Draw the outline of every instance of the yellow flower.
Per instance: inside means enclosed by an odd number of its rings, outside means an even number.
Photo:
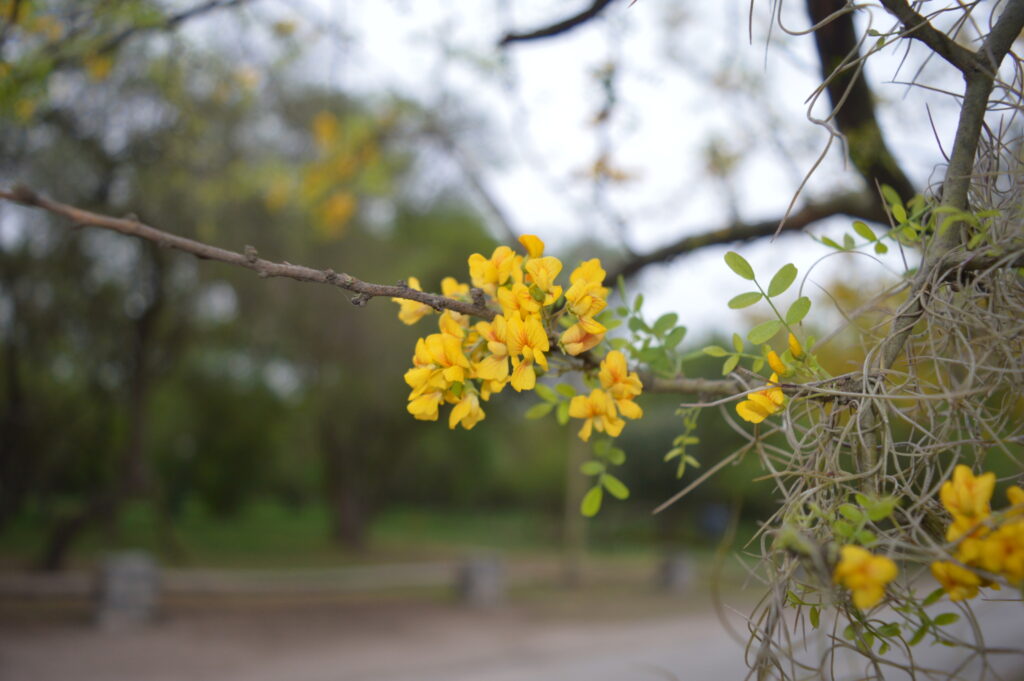
[[[392,301],[397,303],[400,307],[398,317],[404,324],[409,325],[414,324],[427,315],[431,313],[432,308],[426,304],[411,300],[398,298],[392,298]],[[408,279],[408,287],[414,290],[422,291],[419,281],[415,276]]]
[[[747,399],[737,404],[736,409],[739,416],[746,421],[753,423],[759,423],[779,410],[785,401],[784,393],[778,385],[778,375],[774,372],[771,376],[769,386],[763,390],[748,394]]]
[[[471,368],[468,360],[463,353],[461,339],[446,333],[437,333],[426,337],[425,342],[426,348],[429,353],[433,364],[443,370],[443,376],[446,381],[452,383],[464,381],[466,372]]]
[[[565,351],[569,354],[575,356],[587,351],[599,344],[604,337],[605,333],[604,326],[601,327],[602,331],[598,333],[592,333],[588,332],[581,320],[567,329],[561,336],[560,341]]]
[[[841,548],[841,556],[833,575],[834,582],[842,585],[851,591],[853,603],[859,609],[866,610],[879,603],[884,596],[884,587],[898,575],[898,568],[892,560],[883,556],[875,556],[865,549],[854,545],[846,545]]]
[[[511,380],[512,387],[518,391],[533,389],[536,383],[535,363],[547,371],[548,364],[544,353],[549,350],[549,342],[543,327],[537,318],[531,317],[524,321],[516,315],[507,319],[507,329],[506,342],[509,354],[512,359],[513,370]]]
[[[641,418],[643,414],[642,410],[632,399],[641,394],[642,384],[636,372],[629,372],[625,357],[622,352],[613,349],[605,358],[600,365],[599,378],[603,388],[607,391],[610,397],[614,400],[619,412],[624,416],[631,419]]]
[[[506,344],[507,326],[504,316],[498,314],[492,322],[478,322],[476,328],[481,338],[485,341],[488,354],[473,365],[475,377],[488,381],[505,381],[509,374],[508,348]]]
[[[606,299],[608,290],[601,285],[605,276],[605,272],[601,267],[599,259],[595,258],[583,263],[572,272],[570,276],[571,287],[565,292],[568,310],[581,319],[591,319],[602,311],[607,304]]]
[[[944,483],[940,489],[940,499],[945,508],[952,514],[953,520],[947,532],[947,541],[954,541],[963,535],[989,516],[991,512],[990,503],[995,484],[995,474],[990,472],[975,477],[969,467],[961,464],[956,466],[951,480]]]
[[[461,423],[462,427],[467,430],[472,429],[477,423],[485,418],[485,414],[480,407],[477,394],[472,392],[466,391],[460,400],[452,409],[449,416],[449,426],[452,430]]]
[[[545,244],[540,238],[535,235],[523,235],[518,238],[518,240],[526,250],[529,258],[542,258],[545,247]]]
[[[539,291],[546,294],[542,305],[551,305],[562,295],[562,287],[553,283],[563,267],[560,259],[550,256],[540,258],[535,258],[526,262],[525,266],[530,282],[536,286]]]
[[[780,376],[784,376],[789,373],[789,369],[782,361],[778,354],[774,351],[769,351],[766,356],[767,361],[772,370]]]
[[[454,277],[448,276],[441,280],[441,288],[442,294],[446,297],[454,299],[459,299],[464,298],[469,295],[469,284],[458,282]]]
[[[468,260],[470,274],[473,285],[483,290],[491,296],[495,296],[498,287],[507,282],[517,262],[515,253],[507,246],[499,246],[494,251],[489,259],[478,253],[471,254]]]
[[[985,538],[979,541],[979,567],[987,571],[1003,575],[1009,582],[1016,583],[1024,582],[1024,521],[1009,522],[998,528]]]
[[[600,432],[607,432],[610,436],[615,437],[621,433],[625,423],[617,414],[614,401],[605,391],[596,388],[591,391],[590,396],[576,395],[570,403],[569,412],[570,417],[585,419],[578,435],[583,441],[588,441],[593,430]]]
[[[947,593],[952,601],[964,600],[974,598],[977,594],[981,581],[980,577],[970,570],[951,562],[938,561],[931,564],[930,569],[933,576],[940,584]]]
[[[1024,516],[1024,489],[1015,485],[1007,489],[1006,494],[1008,501],[1012,507],[1006,511],[1008,517]]]
[[[411,400],[407,406],[407,411],[411,414],[418,420],[425,420],[436,421],[438,417],[438,409],[443,399],[444,391],[431,391],[422,393],[416,398]]]
[[[541,307],[541,302],[535,299],[527,286],[517,281],[509,288],[502,288],[498,290],[497,297],[504,316],[508,319],[517,318],[526,318],[539,315]]]
[[[803,355],[803,349],[799,341],[795,335],[789,332],[788,339],[788,343],[791,354],[794,359],[800,359]]]

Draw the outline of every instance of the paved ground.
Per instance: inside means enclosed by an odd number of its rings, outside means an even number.
[[[194,603],[178,607],[161,622],[143,631],[106,633],[90,628],[80,612],[0,614],[0,681],[638,681],[719,681],[746,677],[742,647],[729,637],[717,619],[700,600],[708,597],[702,593],[659,609],[652,601],[636,607],[636,599],[607,603],[600,607],[551,607],[550,602],[516,605],[489,612],[475,612],[430,599],[371,602],[274,602],[222,604]],[[985,618],[991,644],[1024,646],[1024,607],[1001,603],[1000,614]],[[917,648],[929,664],[953,670],[958,657],[947,649],[922,645]],[[997,664],[1010,679],[1024,678],[1024,655],[1002,656]],[[968,673],[964,678],[981,678],[980,671]]]

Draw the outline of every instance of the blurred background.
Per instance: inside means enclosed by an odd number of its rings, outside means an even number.
[[[677,396],[644,396],[645,417],[622,434],[629,501],[607,503],[595,520],[579,516],[586,448],[552,418],[523,421],[536,397],[504,391],[472,432],[416,422],[406,413],[403,374],[421,329],[404,327],[388,300],[355,309],[338,290],[257,276],[11,205],[1,205],[0,230],[0,678],[236,678],[566,678],[673,678],[692,651],[741,674],[743,654],[714,613],[716,593],[743,612],[758,590],[744,591],[743,548],[774,509],[770,485],[752,457],[726,467],[680,502],[655,515],[652,510],[740,445],[728,422],[707,418],[687,451],[702,464],[679,477],[663,457],[684,426]],[[602,16],[547,42],[497,47],[503,34],[563,19],[563,2],[333,2],[118,0],[0,1],[0,179],[111,216],[131,215],[173,233],[238,250],[250,243],[263,257],[343,272],[382,284],[416,276],[429,291],[446,275],[468,280],[466,258],[527,233],[538,233],[567,264],[598,255],[612,268],[665,242],[731,221],[780,217],[829,136],[805,120],[801,103],[819,79],[809,39],[770,33],[771,3],[756,3],[747,44],[747,3],[617,2]],[[683,354],[715,341],[727,346],[734,325],[759,320],[724,308],[739,283],[720,266],[722,247],[631,277],[629,290],[645,292],[650,318],[672,309],[690,329]],[[840,310],[855,308],[891,281],[896,255],[865,264],[839,255],[814,272]],[[931,136],[904,109],[882,109],[886,128],[901,134],[910,172],[924,184],[931,169]],[[838,152],[829,155],[805,192],[824,194],[861,183]],[[803,269],[831,251],[805,237],[777,241]],[[824,352],[837,369],[861,359],[840,337]],[[718,377],[721,361],[707,356],[690,364],[689,375]],[[755,266],[780,259],[756,244],[745,251]],[[817,234],[842,234],[850,219],[819,224]]]

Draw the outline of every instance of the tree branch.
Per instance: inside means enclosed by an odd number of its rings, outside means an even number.
[[[885,9],[899,20],[904,29],[904,34],[908,37],[918,40],[929,47],[934,52],[963,73],[973,70],[976,65],[976,55],[970,50],[961,46],[952,38],[946,34],[934,28],[926,18],[917,12],[904,0],[880,0]]]
[[[362,305],[373,297],[392,297],[412,300],[426,304],[436,310],[446,309],[490,320],[497,316],[495,311],[483,305],[457,300],[441,295],[414,290],[404,285],[382,285],[365,282],[343,273],[337,273],[330,269],[321,270],[284,262],[278,263],[259,258],[255,248],[248,246],[243,254],[165,232],[132,219],[106,216],[48,199],[27,188],[17,187],[10,191],[0,190],[0,199],[44,210],[69,219],[79,225],[94,226],[151,241],[161,246],[175,249],[202,259],[213,260],[253,270],[261,277],[283,277],[305,282],[331,285],[357,294],[351,301],[357,305]]]
[[[513,42],[520,42],[551,37],[567,32],[597,17],[613,0],[594,0],[590,6],[581,12],[556,23],[527,32],[519,33],[510,32],[499,40],[499,46],[505,46]]]
[[[875,98],[860,69],[848,67],[861,59],[858,36],[851,12],[841,12],[847,5],[847,0],[806,0],[806,8],[812,25],[819,25],[814,35],[821,73],[825,80],[836,126],[847,139],[850,160],[864,179],[869,189],[873,191],[877,184],[886,184],[894,188],[901,197],[908,199],[917,193],[916,188],[903,171],[888,147],[878,122],[875,110]]]
[[[775,218],[755,223],[740,222],[718,229],[691,236],[684,237],[669,245],[627,261],[609,275],[608,280],[613,282],[620,275],[628,278],[647,266],[656,263],[669,261],[679,256],[708,246],[752,240],[772,236],[781,231],[797,231],[826,218],[838,215],[846,215],[877,222],[885,221],[886,217],[873,193],[861,192],[840,195],[826,201],[810,204],[786,218]]]

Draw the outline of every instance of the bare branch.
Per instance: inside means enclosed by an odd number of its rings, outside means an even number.
[[[153,242],[161,246],[176,249],[199,258],[218,261],[252,270],[262,277],[284,277],[304,282],[332,285],[357,294],[352,302],[360,306],[373,297],[393,297],[418,301],[438,310],[446,309],[490,320],[498,314],[488,307],[446,297],[442,295],[418,291],[403,285],[382,285],[365,282],[343,273],[337,273],[330,269],[321,270],[284,262],[278,263],[259,258],[255,248],[247,247],[242,254],[162,231],[133,219],[117,218],[91,212],[48,199],[27,188],[17,187],[10,191],[0,190],[0,198],[31,207],[36,207],[69,219],[79,225],[95,226]]]
[[[841,195],[820,203],[809,204],[785,219],[775,218],[755,223],[737,223],[721,228],[682,238],[675,242],[649,253],[628,261],[608,276],[611,282],[619,276],[630,277],[648,265],[669,261],[679,256],[708,246],[753,240],[773,236],[779,231],[797,231],[826,218],[838,215],[846,215],[873,221],[885,221],[885,215],[873,194],[862,192]]]
[[[499,42],[499,46],[505,46],[513,42],[519,42],[552,37],[569,31],[597,17],[613,0],[594,0],[588,8],[579,13],[559,22],[532,31],[521,33],[507,33]]]
[[[906,36],[920,41],[929,47],[933,52],[964,73],[973,70],[976,66],[976,55],[970,50],[961,46],[951,37],[933,27],[926,18],[917,12],[904,0],[881,0],[881,5],[899,20],[905,30]]]

